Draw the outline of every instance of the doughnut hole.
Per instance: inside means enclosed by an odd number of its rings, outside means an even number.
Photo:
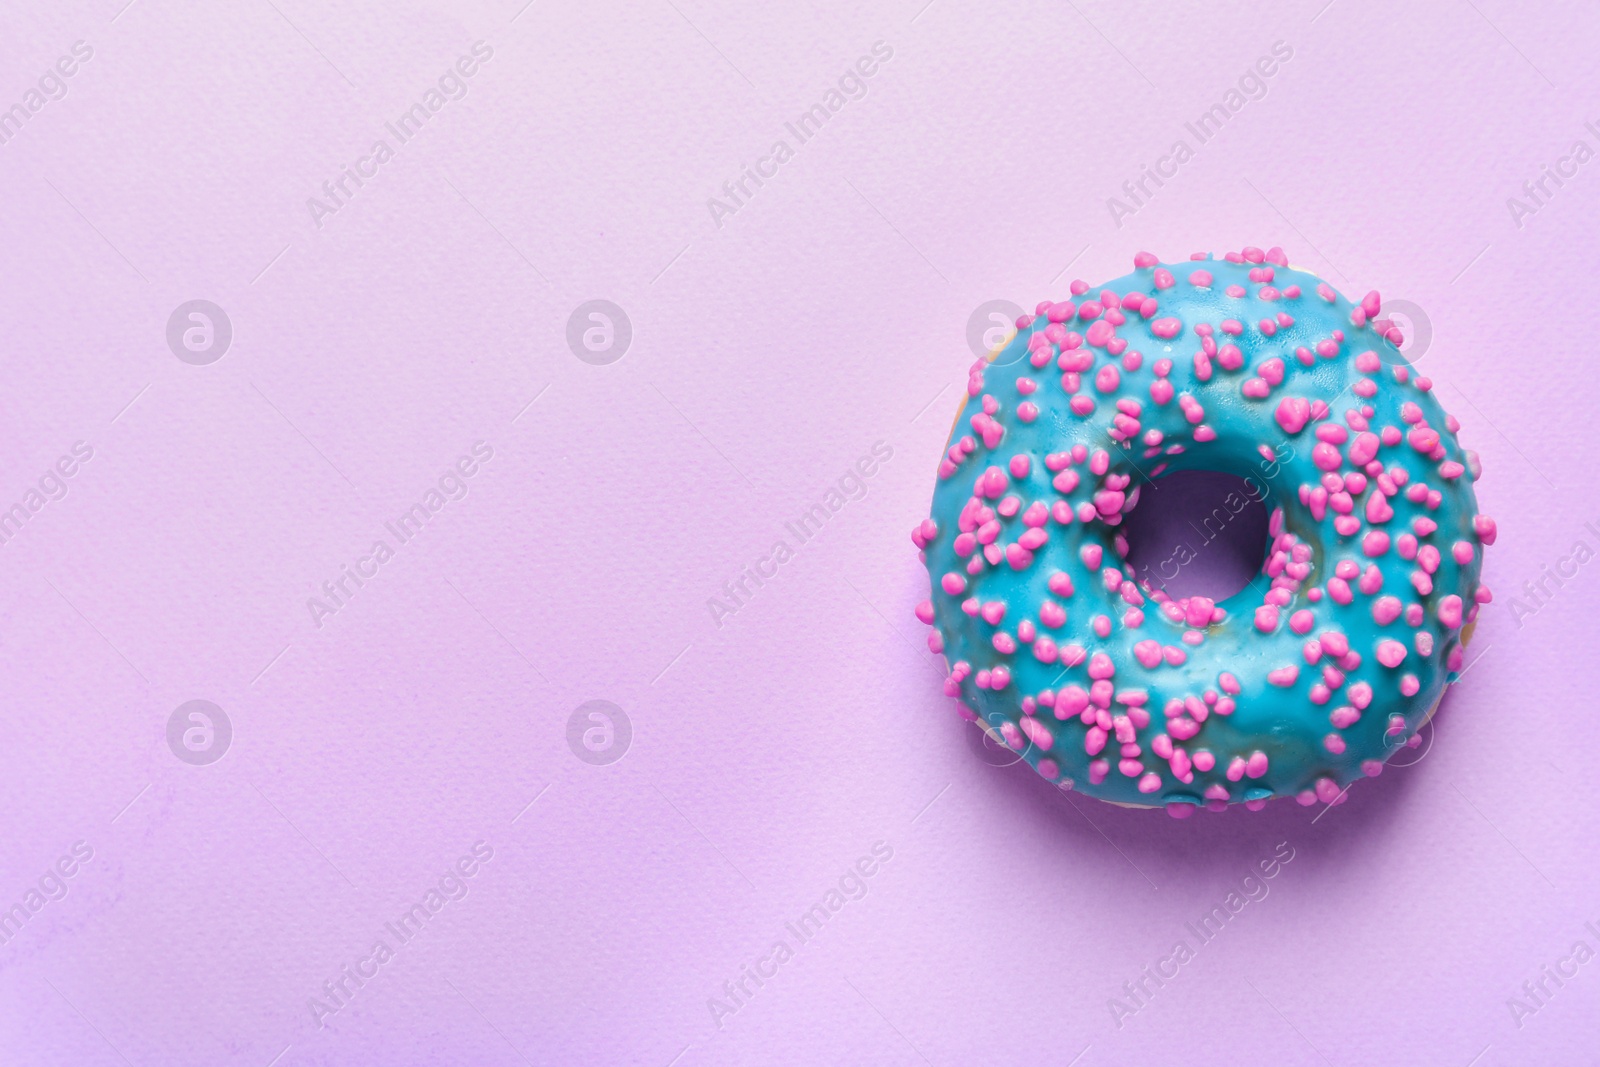
[[[1261,499],[1265,488],[1261,483],[1218,471],[1182,469],[1143,485],[1137,508],[1125,515],[1122,530],[1129,547],[1126,562],[1146,591],[1159,590],[1175,600],[1197,595],[1219,602],[1243,590],[1262,569],[1268,546],[1268,509]]]

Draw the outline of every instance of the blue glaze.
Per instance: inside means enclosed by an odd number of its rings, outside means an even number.
[[[1371,324],[1353,325],[1354,305],[1342,296],[1326,301],[1313,274],[1276,266],[1271,301],[1247,275],[1256,264],[1209,260],[1166,264],[1177,284],[1157,291],[1151,266],[1106,284],[1120,297],[1136,291],[1156,297],[1160,308],[1148,320],[1132,310],[1114,333],[1144,358],[1133,372],[1103,347],[1080,346],[1095,357],[1076,394],[1094,399],[1095,409],[1082,418],[1070,411],[1053,344],[1050,362],[1037,369],[1030,364],[1030,339],[1049,325],[1042,313],[974,370],[982,375],[981,391],[963,404],[949,443],[973,437],[977,448],[935,487],[931,514],[939,529],[923,552],[932,583],[932,611],[948,665],[970,664],[970,672],[946,685],[980,719],[1024,749],[1025,758],[1095,798],[1137,805],[1204,803],[1207,787],[1223,786],[1231,803],[1291,795],[1344,786],[1372,772],[1417,730],[1455,676],[1446,663],[1462,641],[1462,628],[1441,622],[1438,603],[1451,593],[1461,598],[1467,626],[1474,617],[1484,545],[1474,528],[1476,457],[1465,454],[1432,392],[1396,381],[1395,368],[1411,365]],[[1099,519],[1046,524],[1049,539],[1020,571],[1003,560],[970,577],[955,549],[959,516],[984,471],[1026,454],[1032,469],[1005,489],[1022,499],[1017,515],[1002,520],[997,545],[1012,544],[1026,529],[1021,516],[1031,503],[1067,499],[1075,510],[1104,485],[1083,462],[1073,466],[1081,482],[1066,495],[1056,491],[1044,459],[1078,444],[1110,453],[1109,475],[1127,475],[1129,495],[1155,472],[1201,469],[1230,473],[1268,487],[1267,508],[1312,550],[1311,570],[1269,634],[1258,631],[1254,619],[1269,580],[1265,577],[1219,604],[1228,617],[1205,628],[1201,645],[1184,644],[1185,623],[1171,621],[1155,601],[1146,601],[1142,626],[1124,626],[1128,603],[1081,560],[1080,547],[1099,544],[1105,567],[1119,565],[1115,527]],[[1468,469],[1454,480],[1404,439],[1376,453],[1386,470],[1398,467],[1443,495],[1433,510],[1398,493],[1387,498],[1394,517],[1376,525],[1365,520],[1367,497],[1380,491],[1372,480],[1354,502],[1362,527],[1350,537],[1337,533],[1331,508],[1319,522],[1299,497],[1301,485],[1318,486],[1325,473],[1311,461],[1316,427],[1345,422],[1345,410],[1371,405],[1370,429],[1412,429],[1400,416],[1402,403],[1416,403],[1450,459]],[[1089,658],[1102,651],[1115,663],[1115,689],[1146,691],[1149,723],[1136,731],[1143,771],[1159,773],[1159,789],[1146,793],[1118,767],[1121,746],[1113,735],[1097,758],[1085,753],[1086,724],[1039,705],[1034,716],[1053,734],[1048,751],[1020,734],[1024,698],[1074,685],[1090,689]],[[1232,715],[1209,714],[1194,737],[1178,742],[1188,753],[1209,750],[1216,765],[1183,783],[1151,744],[1166,730],[1168,701],[1215,691],[1225,670],[1241,684]],[[1321,706],[1310,694],[1331,657],[1308,665],[1302,646],[1325,631],[1341,631],[1362,661]],[[1439,526],[1417,542],[1438,547],[1441,557],[1429,595],[1420,595],[1410,579],[1418,561],[1401,559],[1395,542],[1421,515]],[[1021,639],[1010,655],[997,651],[992,639],[1001,630],[1015,639],[1024,618],[1062,647],[1075,642],[1089,654],[1075,666],[1041,662]],[[1307,594],[1326,585],[1341,560],[1380,568],[1382,589],[1341,604]],[[1217,439],[1198,444],[1177,398],[1159,406],[1152,399],[1153,367],[1163,357],[1173,360],[1168,382],[1200,403]],[[1210,381],[1198,380],[1194,361],[1201,323],[1214,327],[1216,343],[1234,342],[1244,353],[1243,368],[1229,372],[1213,357]],[[1291,435],[1274,418],[1281,399],[1295,396],[1325,401],[1332,411]],[[969,423],[986,395],[995,399],[1004,436],[991,452]],[[1262,400],[1240,391],[1262,360],[1281,358],[1285,379]],[[1187,651],[1187,663],[1146,668],[1135,657],[1133,645],[1149,639]],[[1119,397],[1140,403],[1138,438],[1122,444],[1108,436]],[[1421,626],[1411,626],[1404,615],[1380,627],[1372,603],[1385,594],[1422,606]],[[1370,685],[1373,699],[1354,724],[1340,730],[1329,722],[1358,682]],[[1294,355],[1337,331],[1345,335],[1336,355],[1305,366]],[[1229,763],[1260,750],[1269,760],[1265,775],[1228,780]],[[1008,605],[997,626],[962,610],[964,599]],[[1379,663],[1376,646],[1387,637],[1405,645],[1406,659],[1395,668]],[[1389,533],[1392,546],[1376,559],[1363,554],[1362,537],[1375,528]],[[1147,457],[1143,435],[1153,428],[1184,452]],[[1117,364],[1122,383],[1110,396],[1097,391],[1094,374],[1107,364]],[[1046,598],[1068,609],[1060,628],[1042,626],[1038,609]],[[1012,672],[1004,689],[979,688],[975,679],[1000,665]],[[1076,591],[1069,599],[1050,593],[1046,580],[1057,570],[1069,575]],[[1151,332],[1152,321],[1180,319],[1183,330],[1169,342]],[[1295,322],[1268,337],[1255,324],[1282,312]],[[1268,671],[1298,665],[1298,679],[1286,687],[1268,683]],[[1303,608],[1316,617],[1308,634],[1292,633],[1288,619]],[[967,589],[953,596],[940,587],[947,571],[967,576]],[[1356,369],[1357,355],[1377,351],[1383,365],[1370,375]],[[1090,621],[1102,613],[1113,621],[1109,638],[1095,636]],[[1094,758],[1110,760],[1109,774],[1093,785],[1089,765]],[[1458,565],[1450,548],[1461,540],[1475,549],[1469,563]],[[1375,396],[1361,399],[1351,390],[1369,376],[1378,383]],[[1186,279],[1198,268],[1215,276],[1210,287],[1192,286]],[[1031,425],[1016,416],[1023,400],[1040,408]],[[1407,697],[1399,686],[1407,673],[1417,678],[1417,692]],[[1238,337],[1221,333],[1223,319],[1245,324]],[[1431,654],[1420,653],[1416,633],[1432,636]],[[1343,738],[1342,754],[1325,747],[1330,733]],[[1017,388],[1023,375],[1038,383],[1032,395]],[[1075,319],[1061,325],[1082,335],[1089,324]],[[1245,287],[1242,298],[1224,294],[1231,284]],[[1293,285],[1302,290],[1295,299],[1280,296]],[[1098,298],[1099,286],[1072,302]],[[1359,469],[1346,459],[1338,474]]]

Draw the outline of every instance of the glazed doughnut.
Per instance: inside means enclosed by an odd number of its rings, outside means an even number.
[[[1204,254],[1172,265],[1140,252],[1133,272],[1096,291],[1075,280],[1069,300],[1043,303],[1017,323],[1017,332],[969,372],[967,394],[939,468],[930,517],[912,531],[932,581],[932,596],[916,609],[947,665],[946,692],[1047,779],[1097,798],[1184,814],[1241,803],[1255,811],[1273,796],[1332,803],[1411,739],[1462,669],[1464,641],[1489,590],[1479,582],[1484,547],[1495,540],[1496,524],[1477,510],[1478,457],[1457,443],[1458,426],[1398,348],[1404,337],[1381,313],[1376,291],[1354,304],[1312,274],[1290,268],[1281,249],[1248,248],[1218,260]],[[1175,600],[1135,578],[1119,526],[1147,483],[1167,473],[1194,469],[1257,477],[1267,488],[1268,543],[1260,574],[1243,590],[1218,602],[1198,595]]]

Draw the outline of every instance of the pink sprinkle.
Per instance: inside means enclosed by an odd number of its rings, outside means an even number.
[[[1109,656],[1102,652],[1097,652],[1091,657],[1088,669],[1090,679],[1109,679],[1115,675],[1115,667]]]
[[[1042,624],[1053,629],[1058,628],[1064,624],[1067,618],[1065,610],[1059,605],[1050,601],[1046,601],[1040,605],[1039,616]]]
[[[1289,665],[1268,672],[1267,676],[1268,682],[1276,686],[1285,687],[1293,685],[1297,680],[1300,668],[1296,665]],[[1400,645],[1403,656],[1404,647]]]
[[[966,589],[966,579],[960,574],[953,572],[947,572],[941,579],[941,586],[947,594],[958,595]]]
[[[1345,428],[1334,423],[1330,423],[1319,426],[1316,431],[1317,440],[1325,441],[1336,445],[1342,444],[1347,440],[1348,434]]]
[[[1251,754],[1245,765],[1245,772],[1250,778],[1258,779],[1265,775],[1270,767],[1267,755],[1259,749]]]
[[[1029,455],[1020,454],[1012,457],[1008,465],[1012,476],[1020,479],[1027,477],[1031,469],[1031,461]]]
[[[1441,622],[1452,628],[1461,626],[1463,607],[1461,597],[1453,594],[1441,599],[1438,606],[1438,614]]]
[[[1494,545],[1497,535],[1497,528],[1495,520],[1486,515],[1481,514],[1474,517],[1474,529],[1480,540],[1486,545]]]
[[[1031,716],[1026,716],[1021,721],[1021,730],[1041,751],[1049,751],[1053,745],[1053,734],[1044,724]]]
[[[1402,611],[1402,605],[1399,599],[1393,596],[1384,596],[1377,599],[1372,605],[1372,614],[1375,621],[1380,626],[1389,624],[1399,617]]]
[[[1190,627],[1204,627],[1210,625],[1215,602],[1209,598],[1198,596],[1194,596],[1189,598],[1186,614],[1186,621]]]
[[[1376,651],[1376,657],[1384,666],[1392,668],[1398,666],[1406,657],[1407,651],[1404,645],[1394,639],[1384,639],[1379,641]]]
[[[1093,365],[1094,357],[1092,352],[1081,348],[1072,347],[1063,351],[1056,361],[1058,368],[1064,371],[1079,373],[1087,370]]]
[[[1310,419],[1311,411],[1309,401],[1302,397],[1287,397],[1282,400],[1276,409],[1275,417],[1280,426],[1289,434],[1298,434]]]
[[[1372,595],[1382,588],[1382,573],[1376,565],[1370,563],[1363,573],[1359,585],[1360,591],[1366,595]]]
[[[1169,317],[1156,320],[1150,324],[1151,332],[1157,336],[1167,340],[1178,336],[1182,328],[1182,322],[1176,318]]]
[[[1159,262],[1156,256],[1148,252],[1143,251],[1136,253],[1134,263],[1136,268],[1145,268],[1154,266]]]
[[[1343,464],[1343,457],[1339,451],[1334,445],[1324,442],[1319,442],[1313,447],[1312,456],[1314,464],[1319,468],[1325,471],[1335,471]]]
[[[1172,273],[1164,268],[1158,268],[1154,273],[1154,282],[1157,289],[1164,289],[1172,287],[1175,283]]]
[[[1293,613],[1290,618],[1290,629],[1297,634],[1305,634],[1313,627],[1315,617],[1312,612],[1304,608]]]
[[[1407,440],[1413,449],[1424,454],[1430,453],[1440,442],[1440,436],[1437,431],[1427,427],[1418,426],[1410,430],[1407,434]]]

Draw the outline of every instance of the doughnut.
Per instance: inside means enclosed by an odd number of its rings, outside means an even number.
[[[1477,508],[1478,455],[1457,443],[1458,425],[1400,349],[1404,333],[1382,314],[1377,291],[1354,304],[1312,273],[1290,268],[1282,250],[1253,248],[1171,264],[1141,251],[1133,272],[1098,289],[1072,281],[1068,300],[1042,302],[1000,346],[970,367],[965,397],[937,472],[930,515],[911,532],[930,577],[931,597],[916,607],[962,717],[976,721],[1052,783],[1106,801],[1186,815],[1292,796],[1302,804],[1335,803],[1409,743],[1463,669],[1463,647],[1489,590],[1480,581],[1484,547],[1495,541],[1496,524]],[[1148,483],[1184,469],[1256,478],[1269,514],[1265,559],[1249,586],[1219,601],[1198,595],[1175,599],[1134,574],[1121,525]]]

